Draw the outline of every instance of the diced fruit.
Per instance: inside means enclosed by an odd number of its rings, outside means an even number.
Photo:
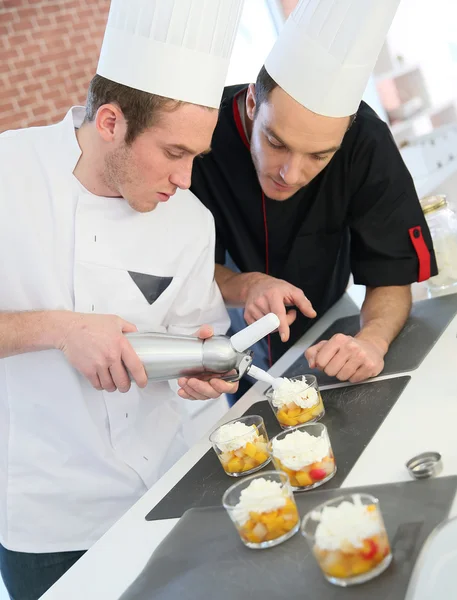
[[[363,541],[363,549],[360,553],[362,557],[366,560],[370,560],[373,559],[378,551],[378,544],[372,539],[370,538]]]
[[[252,530],[252,534],[256,536],[260,539],[264,538],[268,532],[267,528],[266,527],[263,523],[259,522],[258,522]]]
[[[361,559],[355,559],[351,564],[351,575],[353,576],[365,573],[369,571],[373,568],[373,564],[371,560]]]
[[[323,461],[314,463],[297,471],[285,467],[278,459],[273,457],[275,465],[277,469],[285,472],[288,476],[291,485],[298,488],[311,486],[315,483],[324,479],[335,470],[334,459],[329,456],[323,459]]]
[[[321,468],[317,469],[318,468],[312,468],[314,469],[310,469],[309,474],[311,478],[315,481],[319,481],[323,479],[327,476],[327,474],[326,470]]]
[[[335,563],[329,567],[325,568],[325,572],[329,575],[336,578],[344,578],[348,576],[347,570],[346,569],[343,564]]]
[[[288,416],[290,418],[295,418],[299,416],[302,411],[301,411],[300,407],[297,407],[297,408],[290,410],[289,409]]]
[[[240,472],[242,471],[243,465],[242,461],[239,458],[235,457],[228,462],[226,466],[226,470],[231,473],[235,473]]]
[[[291,499],[287,499],[285,505],[276,510],[263,513],[251,512],[248,521],[240,527],[240,534],[242,538],[249,542],[258,543],[275,539],[282,536],[296,526],[299,520],[299,516],[295,504]]]
[[[253,442],[249,442],[244,446],[234,451],[229,452],[225,452],[219,455],[220,460],[227,473],[232,474],[246,472],[262,465],[269,459],[268,447],[264,435],[257,437]]]
[[[242,469],[243,472],[248,471],[256,467],[258,464],[254,459],[247,457],[246,459],[245,457],[244,463]]]
[[[303,487],[308,486],[313,484],[313,480],[309,473],[302,471],[298,471],[295,476],[299,486]]]
[[[260,521],[266,525],[270,523],[274,523],[275,521],[278,517],[278,512],[279,511],[275,510],[267,513],[262,513],[260,516]]]
[[[269,457],[267,453],[266,452],[258,451],[255,455],[255,457],[254,457],[257,462],[258,466],[259,465],[265,462]]]
[[[253,444],[254,443],[248,442],[244,448],[244,453],[249,457],[253,459],[257,451],[257,447]]]
[[[319,394],[319,401],[317,405],[309,408],[302,408],[293,402],[288,404],[279,410],[276,415],[280,424],[286,427],[291,427],[299,424],[303,424],[320,417],[324,410],[322,399]]]
[[[385,532],[380,535],[364,540],[362,549],[354,547],[351,543],[346,543],[341,546],[340,550],[330,551],[321,550],[316,546],[313,551],[322,569],[326,574],[334,577],[343,578],[352,577],[366,573],[370,571],[378,565],[385,557],[384,552],[385,546],[390,551],[388,540]]]

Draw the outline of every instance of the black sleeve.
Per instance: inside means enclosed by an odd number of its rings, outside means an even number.
[[[411,176],[386,125],[378,121],[374,135],[365,137],[355,145],[351,158],[351,195],[349,215],[349,225],[351,233],[351,266],[355,283],[371,287],[410,284],[422,278],[424,273],[437,274],[437,267],[430,232],[424,217]]]
[[[224,265],[226,261],[226,246],[223,239],[223,234],[221,230],[221,223],[223,223],[223,217],[221,214],[215,201],[203,169],[198,163],[194,163],[192,174],[192,179],[191,190],[195,195],[206,207],[213,215],[215,221],[216,231],[215,256],[215,262],[218,264]],[[205,159],[196,159],[202,161]]]

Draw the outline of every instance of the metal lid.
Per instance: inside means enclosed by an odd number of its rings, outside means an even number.
[[[430,195],[432,196],[427,196],[421,199],[420,202],[424,214],[428,214],[434,212],[439,209],[447,206],[447,199],[446,195]]]
[[[411,476],[417,479],[423,479],[432,477],[438,475],[442,470],[442,464],[441,455],[437,452],[426,452],[418,455],[409,460],[406,464],[406,466]]]

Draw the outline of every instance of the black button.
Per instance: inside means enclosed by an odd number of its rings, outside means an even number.
[[[420,235],[420,229],[417,228],[416,230],[415,228],[413,234],[416,239],[420,237],[421,233]]]

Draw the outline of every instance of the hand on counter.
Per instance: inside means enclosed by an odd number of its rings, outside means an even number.
[[[252,279],[249,285],[246,296],[244,317],[248,324],[255,322],[267,314],[271,312],[276,314],[280,320],[279,333],[283,342],[288,341],[290,334],[290,326],[295,320],[297,316],[296,310],[290,310],[288,313],[285,307],[293,305],[297,307],[304,315],[310,318],[316,317],[316,313],[310,302],[306,297],[302,290],[283,280],[259,273],[252,273]]]
[[[115,315],[95,315],[69,312],[62,313],[60,326],[62,331],[61,338],[57,347],[62,351],[71,365],[90,381],[94,388],[98,390],[127,392],[131,386],[130,379],[126,369],[128,369],[139,387],[144,388],[147,384],[147,376],[144,368],[139,358],[123,333],[137,332],[136,326]]]
[[[387,349],[383,344],[342,334],[337,334],[329,340],[324,340],[311,347],[305,352],[310,368],[316,368],[342,381],[348,381],[356,383],[377,375],[384,369],[384,359]]]
[[[225,393],[230,394],[235,393],[238,388],[238,382],[230,383],[216,377],[214,377],[209,380],[205,380],[196,378],[181,378],[177,381],[180,388],[178,393],[181,398],[193,400],[204,400],[217,398]],[[207,339],[213,336],[213,330],[211,326],[205,325],[195,334],[201,339]]]

